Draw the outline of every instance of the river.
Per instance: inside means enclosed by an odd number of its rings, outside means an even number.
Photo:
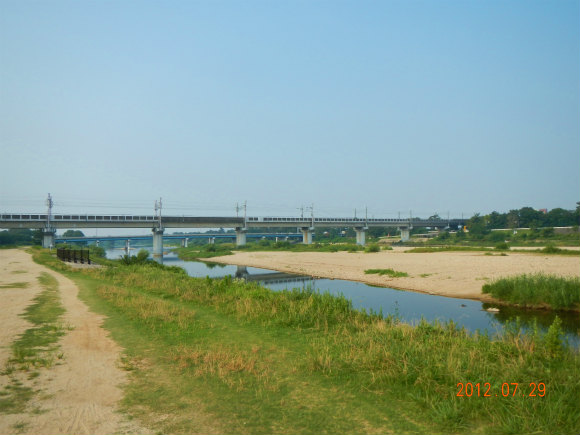
[[[556,316],[556,312],[545,310],[524,310],[507,307],[496,307],[500,310],[494,313],[486,310],[497,308],[479,301],[446,297],[373,286],[364,283],[335,279],[316,279],[312,277],[295,275],[259,268],[181,260],[170,250],[164,257],[164,265],[183,267],[191,277],[201,277],[220,278],[229,275],[251,281],[255,281],[275,291],[296,288],[308,288],[321,292],[328,292],[334,295],[342,295],[351,300],[354,308],[382,312],[385,316],[389,314],[396,316],[402,321],[411,324],[417,324],[422,318],[430,322],[435,321],[445,323],[451,320],[460,327],[464,327],[469,331],[487,331],[490,336],[503,332],[508,324],[513,324],[518,317],[522,329],[529,329],[535,320],[540,330],[546,331]],[[572,347],[580,348],[580,313],[561,312],[557,314],[561,319],[566,339]],[[107,258],[117,258],[125,253],[121,249],[107,250]]]

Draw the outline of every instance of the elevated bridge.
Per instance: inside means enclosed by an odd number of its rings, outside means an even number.
[[[303,243],[310,244],[315,227],[351,227],[355,229],[357,244],[365,245],[365,232],[370,227],[396,227],[401,233],[401,240],[406,241],[410,236],[410,231],[413,227],[456,228],[463,226],[467,219],[428,219],[414,218],[400,219],[382,218],[314,217],[221,217],[186,216],[134,215],[60,214],[8,213],[0,215],[0,228],[18,228],[39,229],[43,230],[43,247],[50,247],[55,245],[55,234],[57,229],[101,228],[150,228],[152,232],[154,257],[162,255],[163,233],[166,228],[234,228],[236,233],[236,245],[245,245],[248,228],[299,228],[302,234]]]

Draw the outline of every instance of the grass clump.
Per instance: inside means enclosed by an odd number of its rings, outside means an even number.
[[[31,378],[37,376],[36,370],[52,366],[63,355],[59,353],[58,339],[64,334],[64,329],[59,320],[64,311],[60,301],[58,283],[54,277],[47,273],[42,273],[39,280],[44,289],[33,301],[35,302],[25,310],[23,317],[33,324],[34,326],[23,333],[12,345],[12,355],[9,359],[2,374],[10,376],[10,381],[6,387],[0,391],[0,413],[18,413],[24,410],[28,401],[34,396],[35,391],[18,380],[17,374],[28,373]]]
[[[527,307],[547,306],[554,309],[563,309],[580,310],[580,278],[576,277],[563,277],[539,273],[537,274],[527,274],[511,277],[501,278],[486,284],[482,287],[482,292],[493,296],[501,300]]]
[[[380,247],[378,244],[374,243],[371,244],[370,244],[365,248],[365,252],[368,253],[375,253],[380,252]]]
[[[377,274],[382,276],[385,275],[392,277],[408,277],[409,275],[405,272],[396,271],[390,268],[386,268],[388,269],[369,269],[365,270],[365,274]]]
[[[12,282],[14,283],[9,283],[0,285],[0,289],[20,288],[26,288],[29,286],[28,282]]]

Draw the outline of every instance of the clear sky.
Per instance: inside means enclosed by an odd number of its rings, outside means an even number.
[[[573,209],[580,198],[580,1],[448,0],[404,1],[289,1],[0,0],[0,211],[42,211],[48,191],[55,197],[55,212],[102,213],[153,213],[154,200],[163,196],[164,214],[233,215],[236,202],[248,201],[248,215],[296,215],[300,206],[314,204],[315,216],[352,216],[354,210],[378,217],[414,216],[474,214],[524,207]]]

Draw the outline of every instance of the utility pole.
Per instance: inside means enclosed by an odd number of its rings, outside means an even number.
[[[302,205],[301,207],[297,208],[297,209],[301,211],[301,218],[305,217],[304,216],[304,206]]]
[[[159,224],[159,228],[162,229],[162,199],[161,196],[158,202],[156,199],[155,204],[155,217],[159,218],[158,219]]]
[[[235,209],[236,211],[236,217],[239,217],[239,209],[240,211],[239,203],[236,203]]]
[[[244,203],[243,207],[244,211],[244,228],[248,227],[247,226],[246,221],[247,223],[247,200],[245,200]]]
[[[52,210],[54,203],[50,193],[48,193],[48,197],[46,201],[47,209],[48,207],[47,214],[47,221],[46,226],[47,230],[51,228],[52,212]]]
[[[306,208],[308,211],[308,208],[311,212],[311,226],[314,227],[314,205],[312,202],[311,206]]]

